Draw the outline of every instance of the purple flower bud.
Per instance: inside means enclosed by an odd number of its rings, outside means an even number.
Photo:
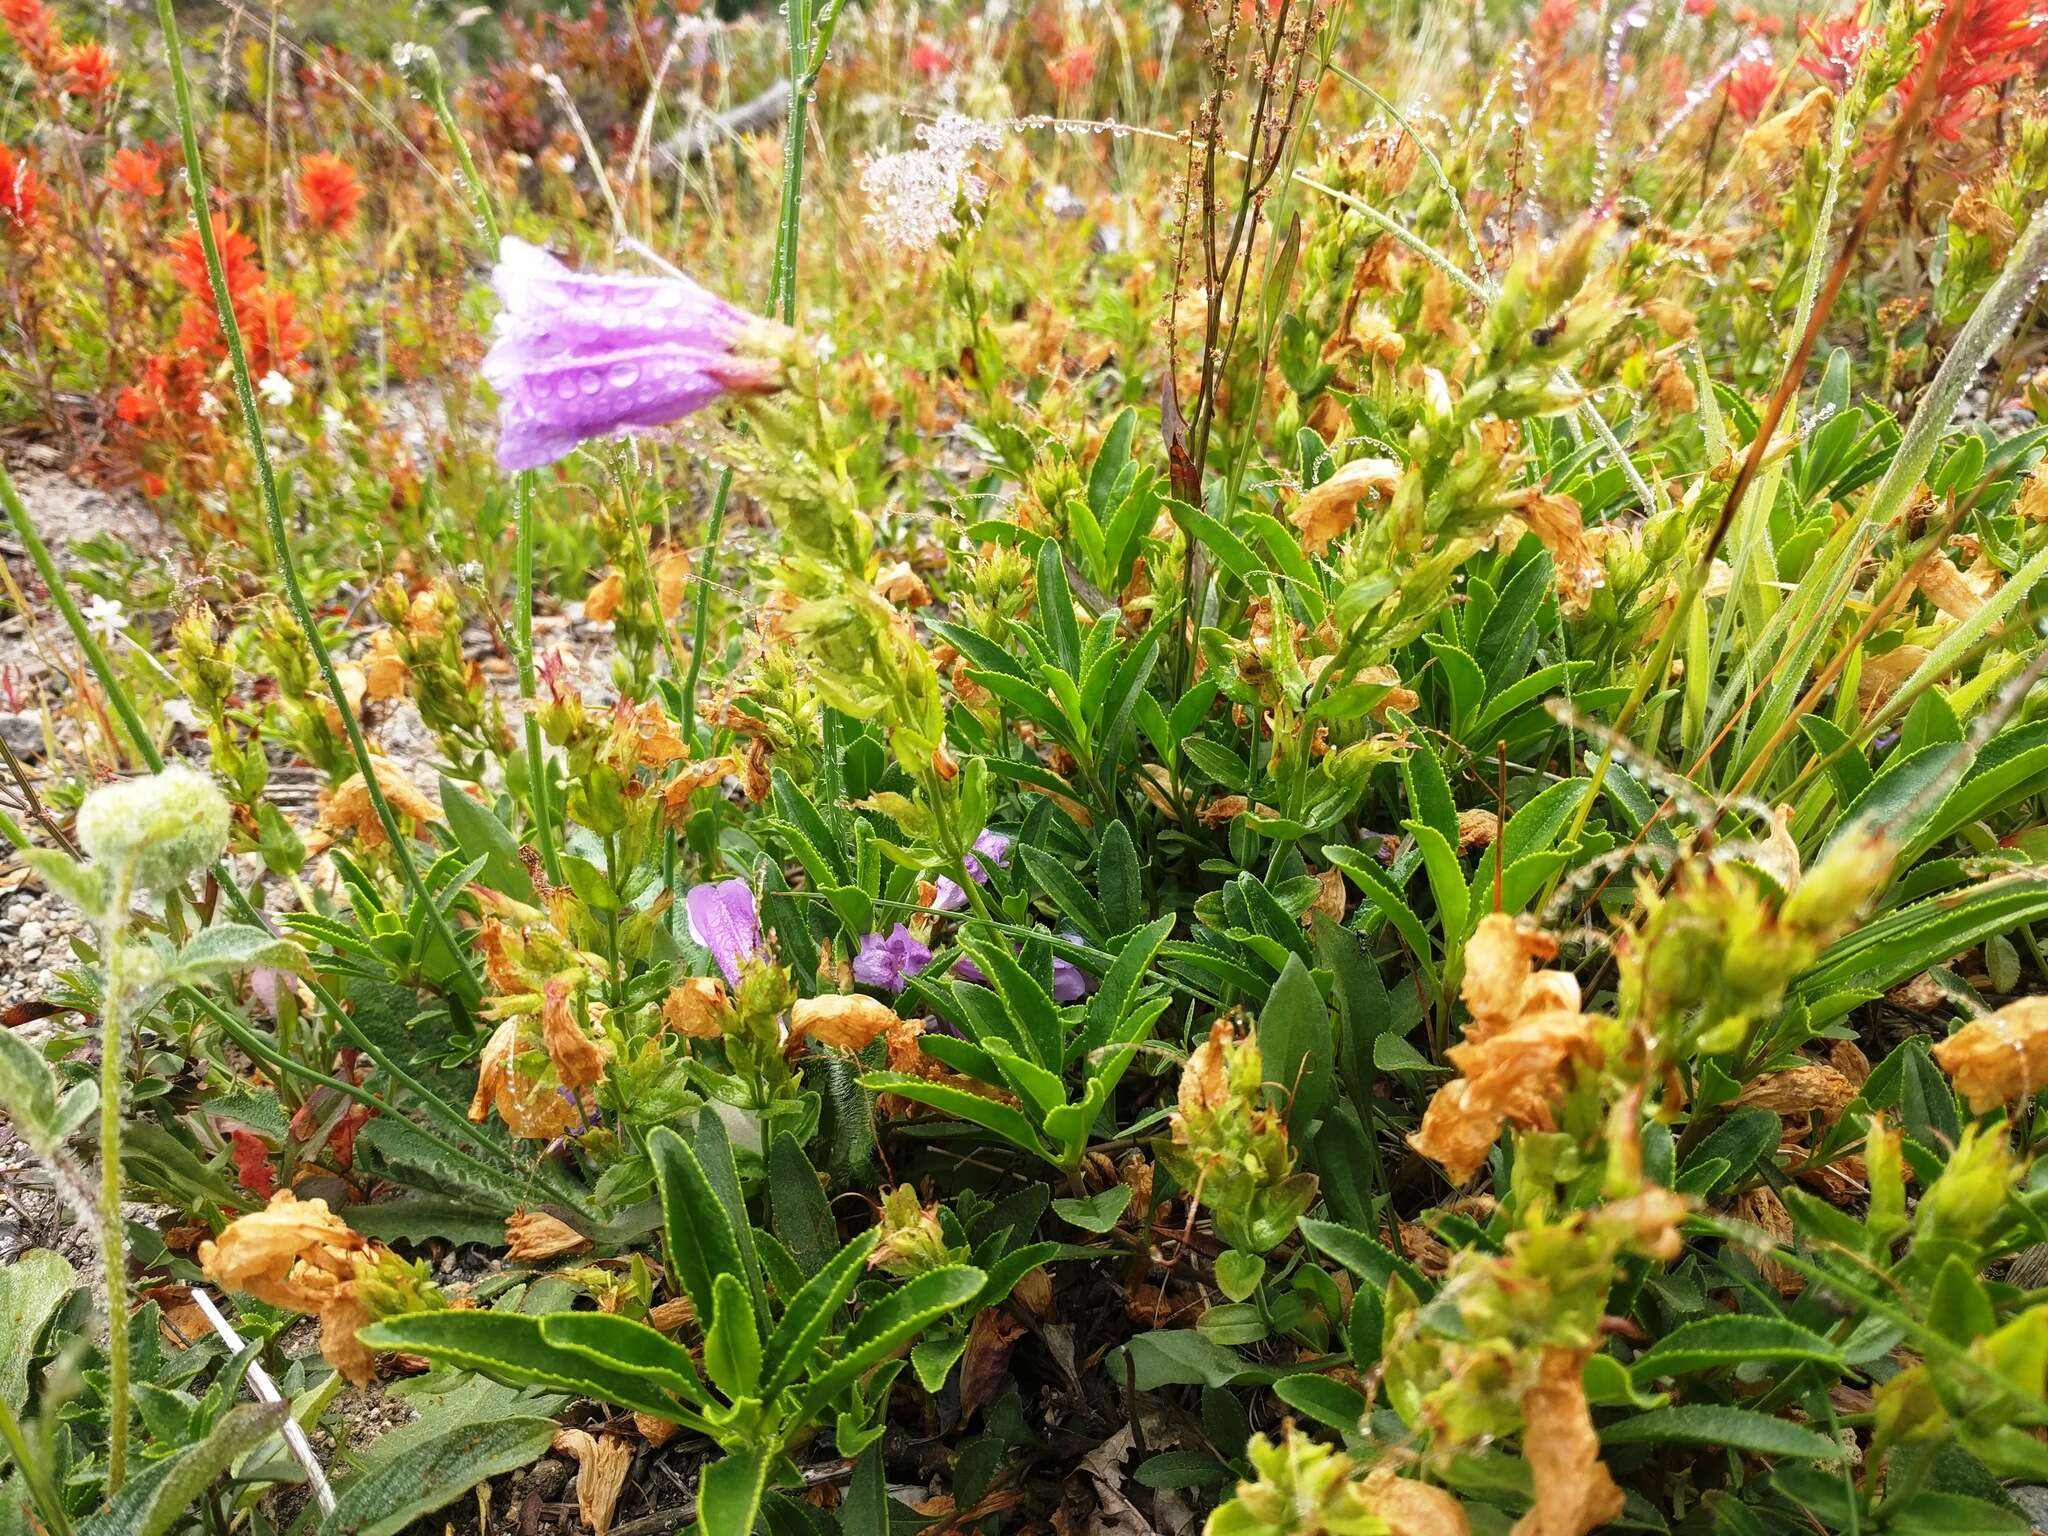
[[[852,967],[855,978],[862,983],[887,990],[893,994],[902,992],[909,978],[922,970],[931,962],[932,953],[905,925],[898,923],[886,937],[878,933],[869,933],[863,937]]]
[[[1077,1002],[1088,994],[1094,985],[1094,981],[1078,968],[1066,960],[1056,957],[1052,961],[1053,980],[1052,995],[1056,1002],[1064,1004]]]
[[[729,985],[739,985],[743,964],[760,952],[764,944],[754,895],[745,880],[736,879],[694,885],[685,896],[688,927],[693,938],[709,950]]]
[[[733,393],[767,393],[780,387],[782,371],[773,354],[786,346],[788,331],[732,305],[686,278],[575,272],[533,245],[509,236],[502,241],[492,281],[502,308],[481,374],[501,396],[498,460],[507,471],[535,468],[560,458],[584,439],[671,423]]]
[[[988,859],[998,867],[1007,868],[1012,839],[1008,835],[985,829],[975,840],[972,853],[964,860],[969,875],[979,884],[986,884],[988,877],[986,870],[977,857]]]
[[[1095,988],[1095,980],[1070,962],[1055,956],[1052,963],[1053,977],[1053,998],[1061,1004],[1077,1002]],[[1068,941],[1077,944],[1084,942],[1080,934],[1067,933],[1060,936]]]

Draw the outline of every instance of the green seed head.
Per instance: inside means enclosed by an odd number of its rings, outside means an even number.
[[[88,795],[76,819],[79,844],[95,861],[114,867],[128,866],[137,889],[150,892],[167,891],[218,859],[226,848],[230,823],[229,804],[209,776],[179,764],[156,775],[102,787]]]

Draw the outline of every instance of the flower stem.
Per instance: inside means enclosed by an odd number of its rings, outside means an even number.
[[[809,0],[791,0],[788,5],[787,60],[791,90],[785,138],[780,208],[771,282],[770,307],[786,325],[795,325],[796,281],[808,101],[840,13],[842,0],[828,0],[813,30]],[[682,738],[694,748],[693,731],[696,697],[708,635],[708,611],[714,555],[723,529],[734,473],[729,465],[721,471],[714,493],[698,572],[691,653],[683,690]]]
[[[718,548],[727,509],[733,475],[729,466],[722,470],[713,495],[703,548],[700,554],[690,655],[683,687],[681,737],[691,750],[695,752],[694,731],[697,693],[708,636],[713,561]]]
[[[259,480],[267,525],[281,582],[343,724],[369,800],[390,845],[402,879],[459,970],[474,984],[470,963],[441,906],[423,882],[406,835],[400,827],[379,782],[361,725],[335,670],[333,659],[303,590],[290,544],[238,321],[233,306],[212,221],[208,181],[200,151],[173,0],[157,0],[158,21],[166,49],[183,146],[188,187],[220,327]]]
[[[516,554],[515,644],[524,714],[523,728],[535,839],[549,882],[559,885],[564,879],[552,834],[551,811],[543,743],[534,711],[538,696],[532,623],[534,604],[534,551],[533,506],[537,482],[533,471],[520,471],[514,482]],[[488,244],[487,257],[495,255],[502,234],[496,212],[450,103],[437,61],[426,73],[428,97],[458,162],[461,178],[471,200],[478,228]]]
[[[114,871],[113,887],[100,925],[104,979],[101,1003],[101,1056],[100,1125],[102,1250],[108,1313],[108,1493],[118,1492],[126,1477],[130,1370],[126,1286],[125,1234],[121,1206],[121,1127],[123,1032],[128,986],[125,929],[132,892],[132,865],[124,863]]]
[[[536,712],[538,691],[533,634],[533,605],[535,558],[532,513],[536,479],[532,471],[521,471],[515,480],[516,564],[515,641],[524,718],[523,723],[530,800],[539,852],[550,882],[559,885],[564,881],[552,838],[550,798],[542,739]]]

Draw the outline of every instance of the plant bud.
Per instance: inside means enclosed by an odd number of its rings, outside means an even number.
[[[1974,1125],[1965,1129],[1943,1172],[1928,1189],[1915,1214],[1915,1244],[1932,1241],[1974,1244],[2003,1207],[2017,1170],[2002,1128],[1985,1135]]]
[[[154,893],[167,891],[214,862],[225,851],[230,827],[230,805],[209,776],[182,765],[172,765],[159,774],[98,788],[87,797],[77,817],[78,842],[93,860],[116,867],[127,866],[138,889]]]

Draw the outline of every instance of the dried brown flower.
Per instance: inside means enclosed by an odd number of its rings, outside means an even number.
[[[608,573],[589,590],[584,603],[585,618],[594,623],[610,622],[615,616],[624,596],[623,574],[615,570]]]
[[[607,1434],[595,1437],[583,1429],[565,1428],[556,1432],[551,1447],[578,1462],[577,1491],[578,1513],[583,1524],[597,1536],[607,1536],[623,1485],[634,1454],[631,1443],[622,1436]]]
[[[722,1025],[730,1007],[724,982],[719,978],[693,977],[684,980],[670,990],[663,1002],[662,1017],[665,1026],[689,1038],[716,1039],[723,1033]]]
[[[1749,1083],[1735,1101],[1739,1106],[1764,1108],[1780,1114],[1818,1114],[1824,1117],[1834,1117],[1855,1095],[1855,1086],[1834,1067],[1808,1064],[1791,1068],[1760,1077]]]
[[[356,1332],[371,1319],[354,1292],[359,1259],[368,1259],[372,1245],[329,1210],[324,1199],[298,1200],[290,1190],[279,1190],[264,1209],[232,1220],[217,1240],[201,1243],[198,1254],[204,1276],[221,1287],[246,1293],[270,1305],[314,1316],[320,1320],[322,1356],[348,1380],[359,1385],[370,1378],[374,1353],[356,1341]]]
[[[1514,1526],[1509,1536],[1583,1536],[1620,1515],[1626,1500],[1599,1455],[1599,1442],[1583,1387],[1582,1372],[1587,1351],[1551,1347],[1543,1352],[1537,1379],[1522,1395],[1523,1453],[1531,1471],[1534,1505]]]
[[[804,1037],[845,1050],[858,1051],[900,1021],[894,1010],[877,999],[861,994],[829,994],[799,999],[791,1008],[789,1042],[793,1046]]]
[[[520,1261],[539,1261],[585,1251],[592,1246],[590,1240],[557,1218],[540,1212],[521,1211],[513,1213],[506,1221],[506,1238],[508,1257]]]
[[[386,842],[385,831],[372,802],[363,774],[358,773],[321,798],[319,812],[320,828],[336,835],[353,832],[367,848],[381,846]],[[421,792],[402,768],[383,757],[372,757],[372,764],[379,787],[395,816],[417,823],[438,820],[438,808]]]
[[[1318,485],[1302,493],[1289,519],[1301,533],[1304,550],[1311,554],[1319,554],[1354,525],[1361,501],[1384,502],[1392,498],[1401,477],[1401,466],[1386,458],[1368,458],[1350,461]]]
[[[1389,1536],[1469,1536],[1470,1525],[1458,1500],[1446,1490],[1396,1475],[1391,1469],[1382,1467],[1369,1474],[1362,1487],[1366,1504],[1388,1527]]]
[[[1982,1114],[2036,1092],[2048,1079],[2048,996],[2034,996],[2011,1002],[1990,1016],[1974,1020],[1934,1047],[1932,1053],[1975,1113]]]

